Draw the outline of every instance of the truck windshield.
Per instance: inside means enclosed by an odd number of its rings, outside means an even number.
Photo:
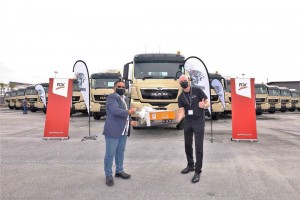
[[[178,71],[179,67],[179,63],[135,63],[134,66],[134,77],[137,79],[172,79],[176,78],[176,74]]]
[[[291,92],[293,98],[298,98],[299,97],[299,93],[295,92]]]
[[[25,94],[25,90],[19,90],[21,91],[17,91],[17,96],[24,96]]]
[[[91,79],[91,87],[92,89],[107,88],[112,88],[114,87],[114,83],[118,80],[120,79],[118,78],[114,78],[116,79],[111,78],[109,79]]]
[[[268,92],[269,95],[274,96],[280,96],[280,91],[275,89],[269,89]]]
[[[14,92],[11,92],[11,96],[14,96],[12,97],[17,96],[17,92],[16,91],[12,91]]]
[[[291,96],[289,91],[285,90],[281,90],[281,95],[284,96]]]
[[[36,95],[39,93],[33,88],[29,88],[31,89],[26,89],[26,93],[24,94],[29,95]]]
[[[268,94],[267,88],[265,87],[255,87],[255,93],[258,94]]]
[[[78,83],[73,83],[73,91],[81,91],[81,90]]]

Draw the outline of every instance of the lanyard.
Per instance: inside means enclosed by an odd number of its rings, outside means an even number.
[[[190,93],[189,91],[190,95],[190,101],[187,100],[189,99],[187,99],[185,94],[183,91],[184,95],[183,93],[184,98],[188,104],[191,109],[192,101],[192,87],[190,87]]]

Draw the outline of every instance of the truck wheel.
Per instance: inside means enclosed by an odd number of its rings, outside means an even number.
[[[45,106],[43,109],[43,113],[46,114],[47,108]]]
[[[212,120],[218,120],[220,117],[220,113],[212,113]]]
[[[100,120],[101,116],[99,113],[93,113],[93,118],[96,120]]]
[[[274,114],[276,112],[274,111],[267,111],[271,114]]]
[[[257,110],[256,115],[262,115],[263,113],[263,111],[258,111]]]

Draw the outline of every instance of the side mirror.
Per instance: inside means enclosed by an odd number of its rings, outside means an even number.
[[[129,66],[130,63],[128,63],[124,65],[123,70],[123,78],[126,80],[128,80]]]
[[[179,79],[179,77],[183,74],[182,71],[177,71],[176,76],[177,79]]]

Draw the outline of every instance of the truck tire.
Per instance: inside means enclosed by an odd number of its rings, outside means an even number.
[[[212,120],[218,120],[220,117],[220,113],[212,113]]]
[[[93,118],[96,120],[100,120],[101,116],[99,113],[93,113]]]

